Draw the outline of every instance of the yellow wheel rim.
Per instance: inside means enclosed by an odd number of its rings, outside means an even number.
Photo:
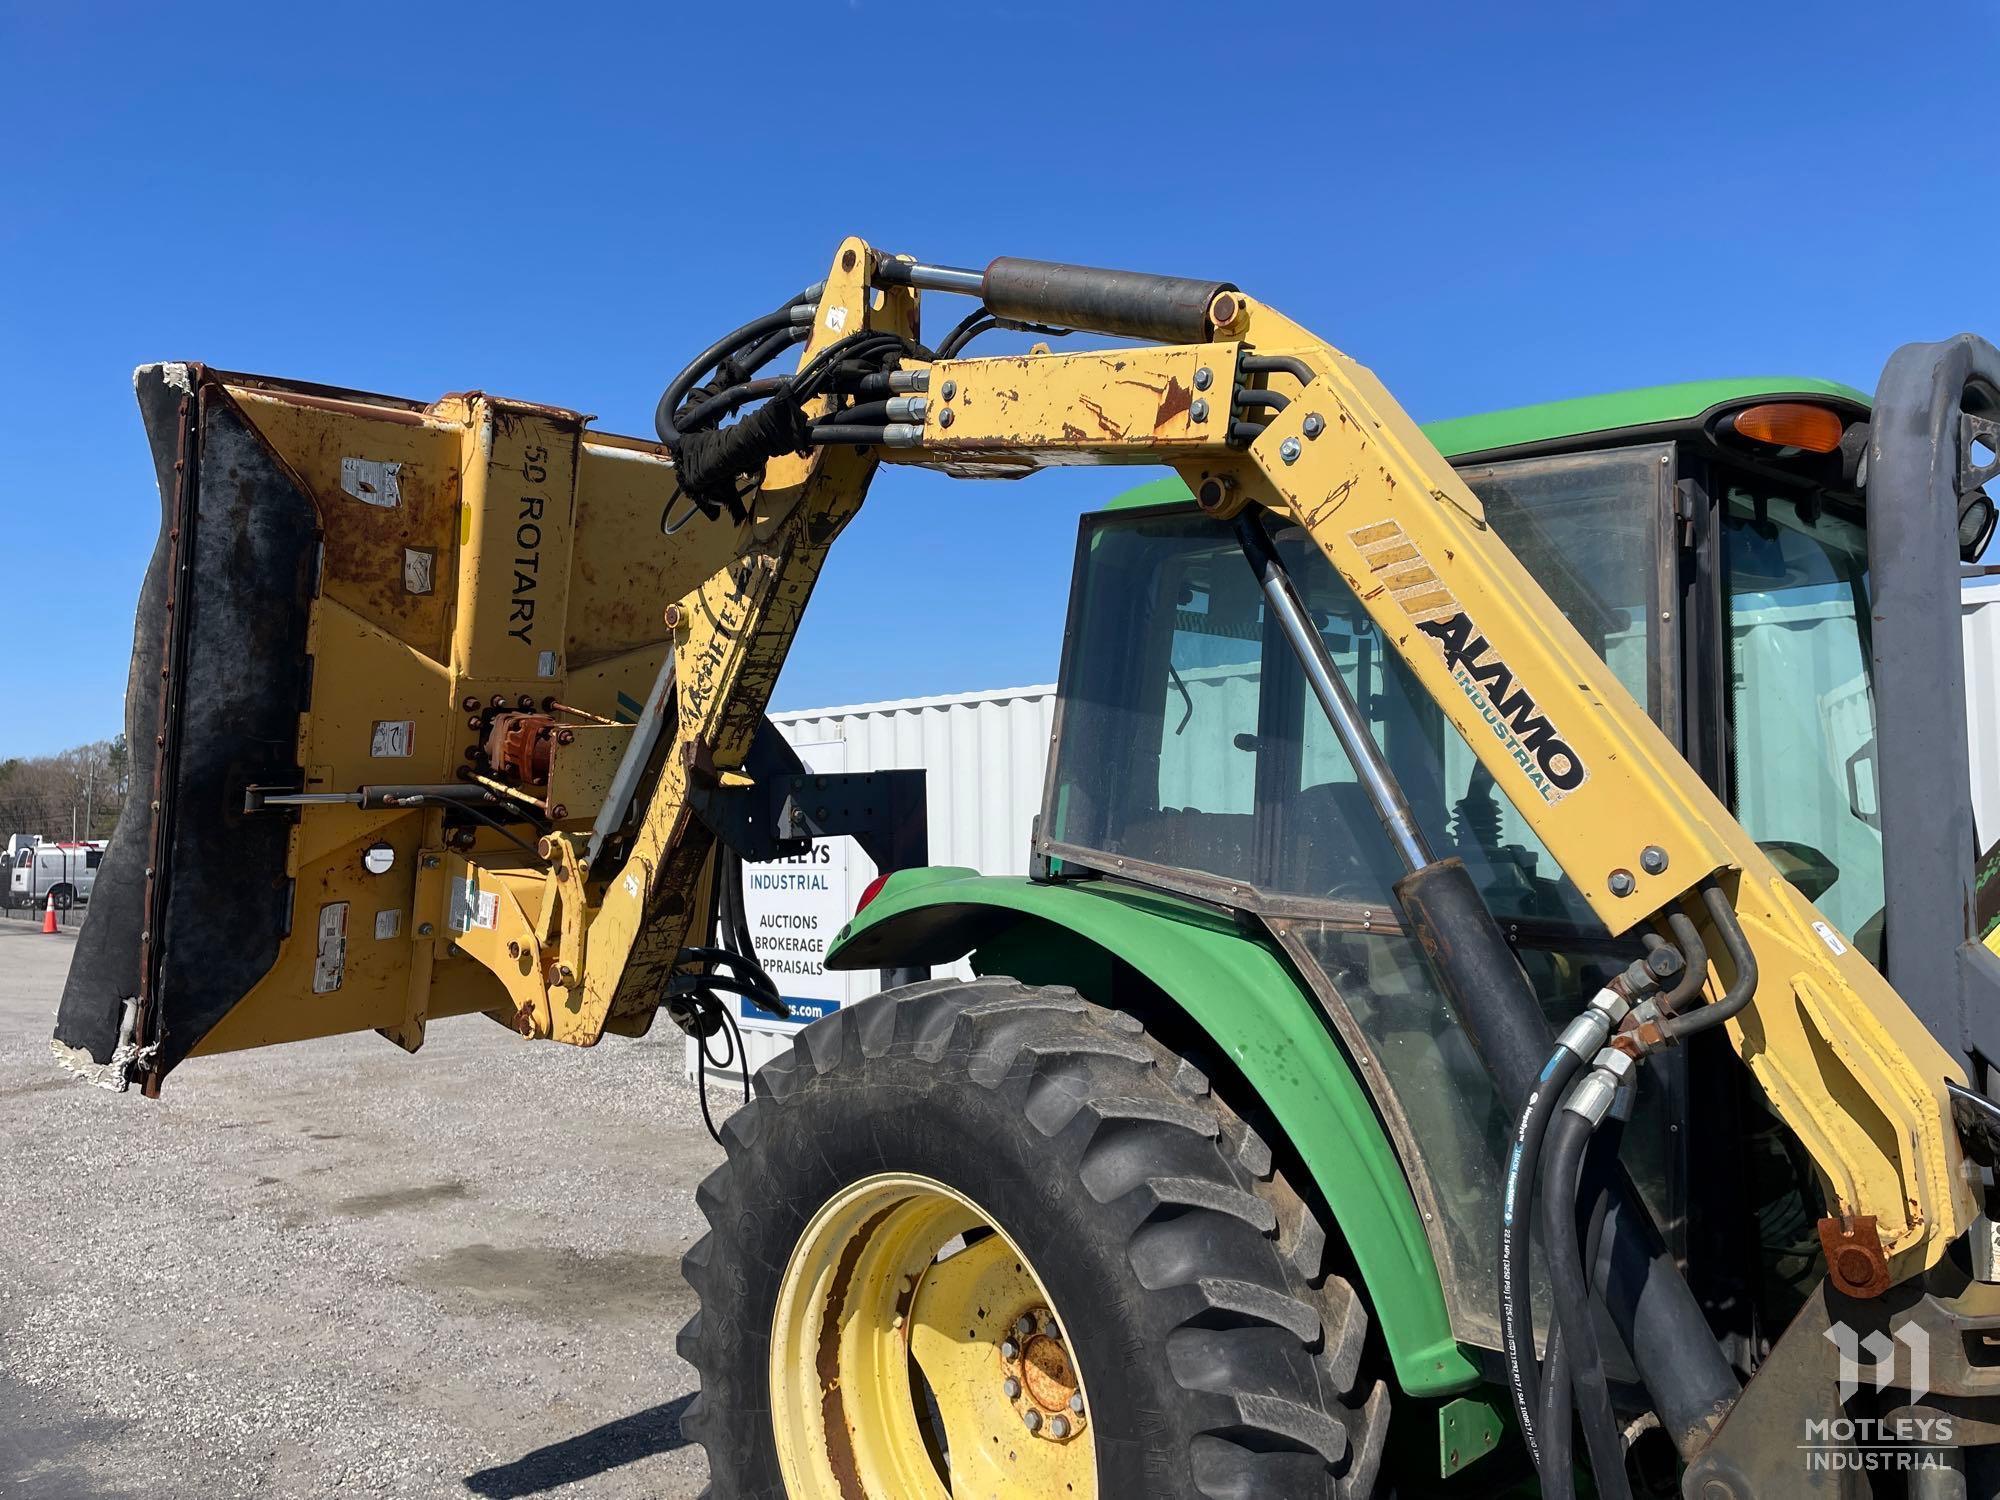
[[[777,1454],[791,1500],[1093,1500],[1097,1491],[1090,1404],[1058,1312],[1026,1256],[986,1213],[962,1193],[921,1175],[883,1174],[852,1184],[819,1210],[794,1249],[780,1286],[771,1345],[770,1390]]]

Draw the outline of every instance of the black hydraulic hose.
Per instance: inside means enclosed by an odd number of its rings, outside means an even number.
[[[891,420],[888,399],[882,399],[856,404],[829,414],[829,420],[844,425],[880,426]]]
[[[1278,392],[1264,389],[1237,387],[1234,392],[1233,401],[1236,406],[1247,409],[1255,408],[1282,411],[1290,405],[1290,398]]]
[[[679,407],[702,376],[731,354],[764,338],[768,333],[792,327],[792,302],[737,329],[714,342],[678,373],[664,390],[656,407],[655,422],[656,432],[662,442],[671,445],[679,441],[680,433],[674,419]]]
[[[682,432],[691,432],[710,425],[752,401],[774,395],[786,389],[789,381],[778,377],[747,381],[729,386],[679,415],[678,426]]]
[[[1247,442],[1253,441],[1261,435],[1268,424],[1243,421],[1231,422],[1228,436],[1232,439]]]
[[[1549,1057],[1518,1118],[1504,1183],[1498,1285],[1502,1338],[1509,1388],[1524,1444],[1540,1469],[1542,1461],[1542,1440],[1537,1419],[1539,1378],[1535,1369],[1531,1306],[1530,1247],[1534,1214],[1534,1186],[1546,1131],[1583,1059],[1566,1045],[1558,1045]]]
[[[1273,372],[1290,374],[1302,384],[1308,384],[1316,377],[1311,368],[1304,360],[1290,356],[1261,355],[1246,353],[1239,359],[1238,368],[1245,373],[1269,373]]]
[[[1545,1453],[1543,1494],[1549,1500],[1569,1500],[1574,1493],[1572,1367],[1559,1322],[1551,1317],[1541,1391],[1540,1419]],[[1592,1209],[1584,1240],[1586,1273],[1594,1287],[1622,1141],[1623,1122],[1614,1114],[1599,1128],[1587,1153],[1582,1190]]]
[[[1574,1500],[1574,1488],[1572,1366],[1559,1323],[1551,1316],[1539,1396],[1541,1451],[1536,1461],[1537,1477],[1544,1500]]]
[[[812,426],[809,430],[812,443],[821,445],[846,443],[864,446],[883,445],[887,442],[886,428],[850,425],[838,423],[820,423]]]
[[[771,334],[743,353],[729,356],[717,365],[716,372],[725,384],[733,384],[752,375],[785,349],[806,341],[813,331],[811,323],[795,323],[791,327]]]
[[[1703,885],[1701,895],[1736,974],[1724,996],[1713,1003],[1663,1021],[1660,1028],[1669,1041],[1677,1043],[1694,1034],[1719,1026],[1746,1008],[1759,982],[1756,957],[1725,894],[1712,880]]]
[[[1579,1183],[1594,1124],[1588,1117],[1566,1107],[1551,1126],[1546,1146],[1547,1168],[1541,1203],[1555,1314],[1571,1364],[1571,1381],[1598,1495],[1605,1500],[1632,1500],[1625,1469],[1622,1438],[1613,1410],[1596,1334],[1589,1281],[1584,1269],[1576,1219]]]
[[[1673,944],[1684,959],[1685,967],[1674,987],[1659,998],[1658,1007],[1663,1015],[1672,1015],[1701,990],[1707,979],[1707,953],[1695,922],[1677,910],[1669,913],[1667,920],[1673,935]],[[1656,935],[1649,935],[1649,944],[1660,941]]]

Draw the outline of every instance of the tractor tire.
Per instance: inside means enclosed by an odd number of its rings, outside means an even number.
[[[699,1307],[677,1344],[701,1381],[681,1428],[707,1449],[713,1500],[897,1500],[953,1493],[948,1476],[966,1464],[961,1494],[1192,1500],[1358,1500],[1373,1493],[1389,1416],[1386,1384],[1359,1380],[1368,1314],[1351,1285],[1324,1269],[1327,1231],[1276,1168],[1266,1142],[1212,1091],[1200,1069],[1153,1039],[1136,1018],[1087,1003],[1073,990],[986,979],[927,982],[879,994],[812,1025],[756,1076],[757,1097],[723,1125],[727,1158],[696,1193],[709,1228],[683,1261]],[[919,1247],[913,1275],[894,1276],[893,1333],[865,1380],[840,1365],[882,1262],[863,1240],[918,1209],[895,1199],[909,1188],[984,1220],[937,1252]],[[987,1290],[943,1314],[955,1246],[996,1252],[1043,1298],[1043,1338],[1016,1343],[1036,1322]],[[857,1423],[893,1426],[913,1407],[934,1472],[911,1486],[868,1458],[895,1444]],[[853,1242],[816,1247],[843,1202],[860,1202]],[[1060,1372],[1076,1365],[1042,1410],[1046,1380],[1001,1378],[1035,1360]],[[920,1368],[926,1347],[959,1362],[949,1383]],[[1052,1432],[1091,1442],[1079,1458],[1041,1446]],[[802,1480],[800,1431],[817,1434]],[[902,1402],[853,1393],[893,1388],[901,1378]],[[1048,1463],[1082,1462],[1054,1484]]]

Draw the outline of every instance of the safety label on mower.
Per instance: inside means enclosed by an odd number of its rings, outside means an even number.
[[[319,914],[313,989],[315,993],[328,993],[339,989],[344,979],[348,902],[337,902],[323,905]]]
[[[341,461],[341,487],[347,494],[369,505],[381,508],[397,508],[400,504],[400,463],[344,456]]]
[[[453,878],[450,883],[450,893],[446,924],[452,931],[465,932],[475,929],[494,929],[497,925],[497,892],[480,891],[473,879]]]

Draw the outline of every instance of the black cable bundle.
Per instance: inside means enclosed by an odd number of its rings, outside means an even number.
[[[713,519],[726,509],[739,524],[746,519],[746,508],[738,486],[739,477],[760,481],[769,459],[807,447],[810,438],[809,425],[788,384],[780,381],[775,392],[760,406],[727,428],[681,433],[672,446],[678,486],[701,511]]]
[[[709,1110],[706,1075],[710,1067],[723,1071],[743,1061],[743,1103],[749,1103],[751,1092],[747,1055],[729,996],[743,996],[785,1020],[792,1012],[755,956],[742,890],[742,861],[726,846],[718,851],[715,894],[711,904],[708,943],[680,949],[676,966],[699,965],[693,972],[676,972],[669,980],[665,1007],[671,1021],[697,1040],[697,1085],[703,1118],[711,1137],[721,1144],[720,1133]],[[720,1053],[711,1049],[716,1037],[723,1038]]]

